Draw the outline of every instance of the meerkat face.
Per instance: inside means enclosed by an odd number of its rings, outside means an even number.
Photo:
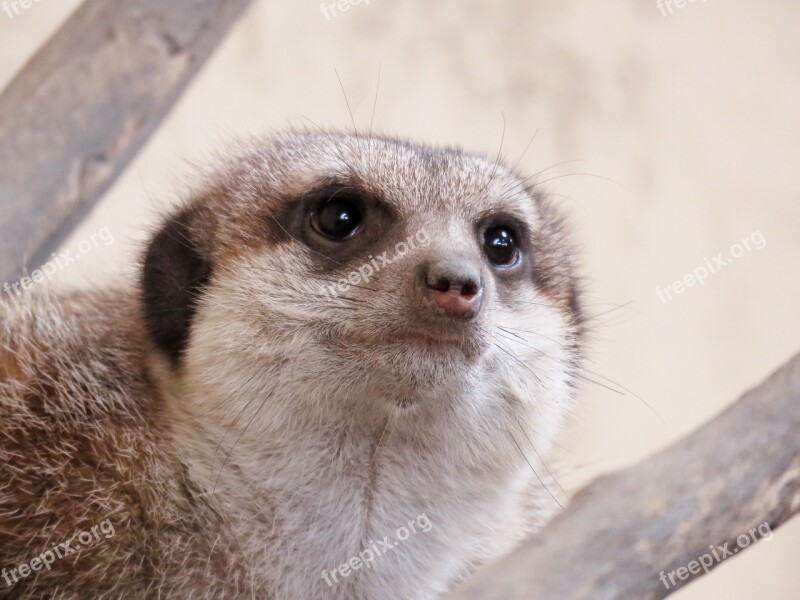
[[[145,258],[143,277],[145,318],[152,337],[178,374],[216,387],[220,393],[280,397],[289,390],[304,397],[285,400],[329,410],[334,406],[366,414],[382,406],[411,407],[419,403],[450,403],[476,389],[487,395],[568,397],[578,356],[581,322],[572,257],[554,212],[534,187],[499,164],[455,150],[424,147],[397,140],[326,134],[294,134],[245,148],[202,188],[156,235]]]

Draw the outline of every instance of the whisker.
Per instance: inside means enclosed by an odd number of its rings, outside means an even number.
[[[571,163],[583,161],[575,159],[558,162],[537,172],[533,173],[507,185],[501,191],[501,196],[505,198],[528,186],[531,181],[543,174],[560,166]],[[535,185],[540,182],[535,182]]]
[[[373,103],[373,107],[370,122],[368,137],[368,141],[370,149],[368,155],[370,167],[372,171],[372,143],[373,128],[377,105],[381,79],[381,73],[382,67],[379,62],[378,70],[378,74],[375,94]]]
[[[516,331],[520,331],[524,333],[529,333],[541,337],[558,345],[563,348],[567,348],[567,346],[556,340],[543,334],[537,333],[537,332],[519,329],[516,329]],[[523,338],[523,337],[516,334],[511,331],[506,331],[505,326],[497,326],[499,329],[524,341],[528,341]],[[513,328],[508,327],[512,330]]]
[[[215,450],[211,463],[211,473],[213,474],[214,463],[224,441],[230,432],[230,428],[233,428],[236,424],[241,416],[255,399],[257,396],[254,394],[245,404],[234,419],[230,427],[220,439]],[[234,395],[235,391],[232,391],[226,398],[225,400],[218,405],[218,407],[224,404]],[[252,383],[259,374],[255,373],[247,382],[247,384]],[[215,483],[214,490],[217,488]],[[228,455],[229,458],[230,453]]]
[[[547,485],[543,481],[532,465],[517,441],[512,432],[508,432],[512,440],[522,456],[537,479],[542,486],[548,493],[553,500],[557,503],[559,507],[563,509],[564,507],[551,491]]]
[[[494,343],[500,350],[504,352],[510,356],[515,360],[522,366],[525,368],[533,375],[537,382],[541,384],[542,382],[538,375],[523,362],[515,355],[511,352],[502,347],[499,343]]]
[[[610,178],[601,175],[590,173],[577,172],[575,173],[568,173],[557,175],[541,181],[537,181],[537,185],[543,185],[551,181],[567,177],[582,176],[600,179],[619,186],[626,191],[631,191],[622,184]]]
[[[634,301],[630,301],[628,302],[614,307],[610,309],[597,314],[586,317],[586,321],[593,320],[624,308],[627,308],[634,304]]]
[[[550,478],[556,484],[563,495],[567,496],[566,492],[560,484],[547,466],[545,462],[536,448],[532,440],[516,415],[515,414],[514,418],[523,434],[526,438],[537,457],[545,469]]]
[[[659,420],[666,429],[666,422],[654,407],[638,395],[626,387],[600,374],[583,367],[568,363],[551,356],[539,348],[506,336],[500,336],[506,339],[519,343],[537,352],[547,358],[568,369],[573,370],[573,375],[577,378],[588,382],[622,396],[629,394],[644,404]],[[610,385],[597,381],[578,371],[584,372],[604,380],[608,381]],[[618,386],[621,390],[611,387],[611,385]]]
[[[522,153],[512,166],[510,170],[513,172],[515,172],[519,164],[527,153],[538,134],[538,128],[532,136],[525,147]]]

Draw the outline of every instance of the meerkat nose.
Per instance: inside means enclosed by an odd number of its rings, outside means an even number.
[[[483,287],[481,278],[480,267],[472,260],[460,257],[431,262],[424,271],[425,293],[431,307],[434,311],[454,317],[469,318],[477,314],[483,299]]]

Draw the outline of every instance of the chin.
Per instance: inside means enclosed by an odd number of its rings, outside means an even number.
[[[399,384],[415,397],[435,393],[439,389],[455,390],[466,383],[470,375],[478,369],[483,355],[477,348],[465,348],[459,344],[417,343],[411,344],[405,342],[389,345],[377,353],[372,353],[373,362],[383,381],[378,383],[385,387],[387,377]]]

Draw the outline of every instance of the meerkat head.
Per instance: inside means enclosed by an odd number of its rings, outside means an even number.
[[[439,149],[391,139],[333,134],[297,134],[273,138],[243,147],[205,182],[180,211],[167,220],[150,244],[143,265],[143,302],[146,326],[160,354],[169,359],[169,369],[203,407],[229,424],[252,409],[290,420],[302,414],[323,422],[332,417],[351,420],[368,419],[389,410],[463,410],[480,417],[490,408],[539,405],[542,417],[554,422],[570,402],[579,353],[581,321],[573,259],[557,216],[535,186],[497,163],[454,149]]]

